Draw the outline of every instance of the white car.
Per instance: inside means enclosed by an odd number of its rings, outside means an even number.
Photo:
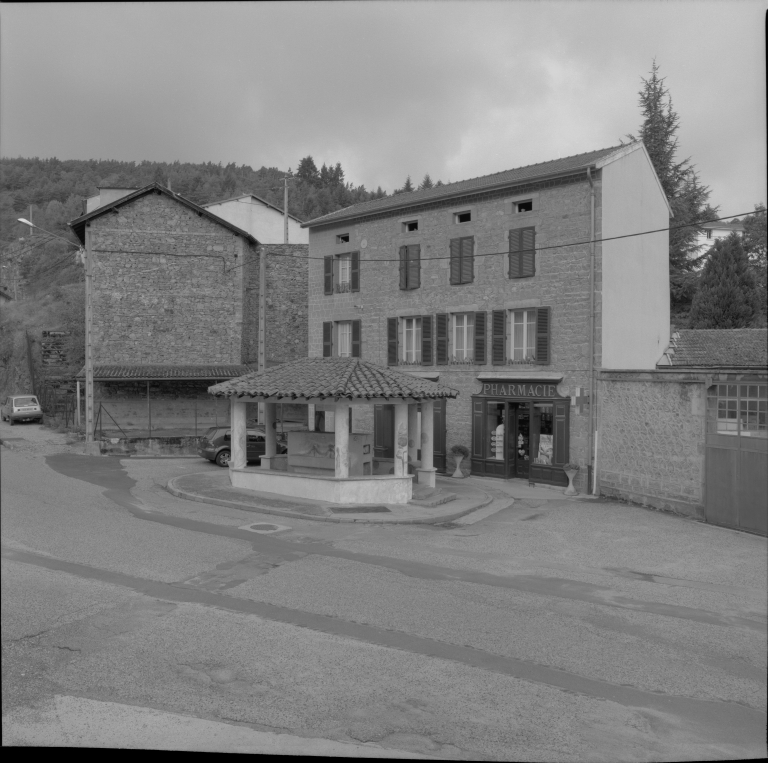
[[[12,425],[18,421],[34,421],[41,424],[43,417],[43,411],[37,399],[34,395],[15,395],[7,397],[0,410],[0,414],[3,420],[7,420]]]

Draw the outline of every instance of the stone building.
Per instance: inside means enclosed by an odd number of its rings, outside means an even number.
[[[349,355],[402,369],[460,390],[460,397],[435,407],[434,466],[451,469],[450,446],[468,446],[472,474],[567,485],[562,465],[574,461],[582,466],[576,485],[587,490],[595,446],[595,370],[601,368],[654,369],[669,340],[668,228],[670,209],[643,143],[637,142],[354,205],[310,221],[309,356]],[[378,461],[393,457],[393,407],[381,404],[371,416],[353,409],[353,431],[373,431]]]
[[[206,393],[209,385],[237,376],[257,366],[259,354],[259,261],[266,249],[254,233],[242,229],[160,185],[154,183],[140,189],[105,189],[105,204],[89,200],[90,211],[69,224],[80,240],[90,249],[92,260],[93,341],[95,410],[102,409],[100,426],[112,434],[155,436],[203,433],[207,427],[229,422],[229,408]],[[266,269],[265,322],[266,356],[274,364],[306,356],[306,247],[280,248]]]
[[[765,534],[768,528],[768,430],[766,419],[768,400],[768,331],[764,329],[735,329],[731,330],[682,330],[675,333],[654,371],[608,370],[600,371],[600,437],[597,467],[600,493],[702,519],[708,522]]]

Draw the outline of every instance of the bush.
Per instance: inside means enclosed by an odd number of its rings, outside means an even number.
[[[470,453],[469,449],[463,445],[458,444],[452,446],[450,450],[454,456],[459,455],[463,456],[465,458],[469,457]]]

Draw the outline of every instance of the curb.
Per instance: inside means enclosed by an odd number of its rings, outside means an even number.
[[[180,498],[197,502],[222,506],[253,512],[306,520],[338,523],[377,524],[381,525],[396,524],[443,524],[453,521],[479,509],[483,508],[493,502],[493,497],[480,490],[484,498],[474,506],[453,513],[434,517],[403,519],[381,519],[330,517],[324,517],[295,512],[290,512],[273,508],[227,500],[207,497],[181,490],[175,484],[176,480],[191,475],[182,475],[169,480],[166,486],[166,490],[173,495]]]

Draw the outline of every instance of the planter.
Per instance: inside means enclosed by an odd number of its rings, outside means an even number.
[[[455,461],[456,467],[452,477],[462,479],[465,477],[461,471],[461,464],[464,456],[459,454],[453,454]]]
[[[578,470],[564,470],[568,479],[569,484],[564,493],[564,494],[569,496],[578,495],[578,493],[573,484],[573,480],[578,473]]]

